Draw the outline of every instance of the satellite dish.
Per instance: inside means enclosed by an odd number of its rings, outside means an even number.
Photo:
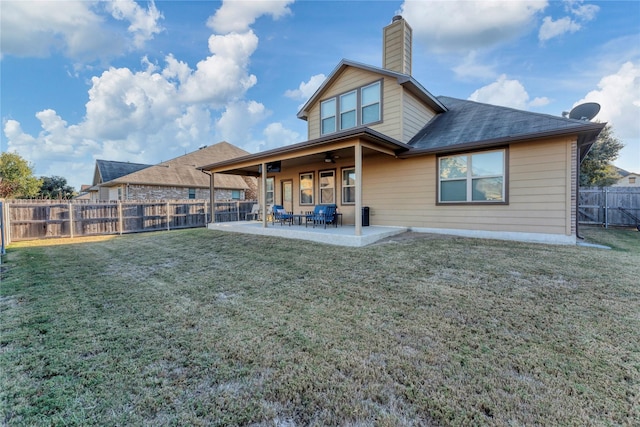
[[[597,115],[600,110],[600,104],[592,102],[588,102],[579,105],[573,108],[569,113],[569,118],[579,120],[584,120],[588,121],[592,119]]]

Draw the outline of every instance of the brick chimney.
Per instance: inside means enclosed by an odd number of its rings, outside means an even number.
[[[383,29],[383,68],[400,73],[411,75],[412,67],[412,29],[402,16],[398,15],[393,17],[391,24],[387,26]]]

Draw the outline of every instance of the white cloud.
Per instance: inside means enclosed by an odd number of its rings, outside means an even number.
[[[433,2],[412,0],[407,0],[402,4],[400,12],[409,22],[413,29],[414,39],[431,50],[440,52],[455,51],[465,51],[494,45],[517,37],[534,25],[536,16],[546,8],[549,3],[545,0],[530,0],[514,1],[488,0],[476,1],[458,0]]]
[[[597,13],[600,9],[599,6],[591,4],[584,4],[584,0],[565,0],[565,9],[572,14],[585,22],[595,19]]]
[[[43,129],[36,135],[25,133],[19,121],[6,119],[3,127],[9,150],[16,150],[38,168],[37,174],[65,176],[75,188],[91,180],[96,158],[146,163],[155,163],[178,156],[201,145],[225,140],[246,149],[289,143],[298,137],[297,133],[287,130],[280,123],[268,125],[264,132],[255,130],[271,113],[262,103],[246,99],[247,90],[256,84],[257,78],[249,72],[250,59],[258,46],[258,37],[244,24],[244,31],[210,35],[208,42],[210,55],[197,63],[194,69],[170,53],[162,66],[151,62],[146,56],[142,58],[140,70],[112,67],[91,78],[84,117],[79,123],[70,124],[52,109],[46,109],[35,114]],[[59,7],[49,9],[50,2],[43,2],[43,8],[51,11],[51,22],[41,24],[42,30],[26,31],[6,45],[30,55],[37,53],[43,55],[55,50],[67,52],[70,57],[86,50],[87,55],[95,49],[100,37],[106,34],[105,43],[119,39],[103,31],[101,26],[105,18],[92,9],[97,4],[86,2],[69,2],[66,13],[58,13]],[[113,16],[131,22],[126,34],[140,45],[157,33],[160,16],[152,2],[145,12],[132,0],[107,6]],[[251,10],[243,15],[249,24],[263,13],[277,18],[288,13],[287,2],[241,2]],[[33,28],[37,28],[44,15],[32,13],[32,9],[14,6],[22,15],[21,19],[36,18]],[[70,15],[80,22],[76,27],[65,21]],[[24,39],[35,36],[39,43],[25,44]],[[5,49],[5,29],[3,25],[2,52],[14,53]]]
[[[471,51],[466,56],[461,64],[453,68],[453,70],[458,78],[462,79],[477,78],[484,79],[493,78],[496,74],[492,66],[480,64],[478,61],[476,51]]]
[[[67,57],[83,61],[117,55],[128,49],[132,45],[138,48],[142,47],[145,41],[161,30],[158,22],[162,17],[152,2],[147,11],[142,10],[135,2],[129,0],[115,4],[91,1],[67,1],[63,3],[46,1],[35,3],[27,1],[2,1],[2,14],[0,14],[0,24],[2,28],[2,41],[1,46],[2,56],[9,55],[28,57],[45,57],[55,52],[61,52]],[[116,29],[111,28],[106,24],[110,16],[102,6],[112,10],[115,18],[131,22],[128,30],[131,41]]]
[[[543,23],[539,31],[539,40],[544,41],[548,40],[566,33],[573,33],[578,31],[581,27],[581,26],[570,18],[566,17],[554,21],[551,17],[548,16],[543,19]]]
[[[183,71],[179,94],[184,102],[204,102],[212,104],[217,108],[222,107],[228,101],[242,98],[248,89],[257,83],[256,76],[248,73],[249,59],[258,45],[258,37],[251,31],[241,34],[233,33],[226,35],[212,35],[209,39],[209,48],[212,55],[198,63],[195,71],[187,76]]]
[[[287,90],[284,95],[287,97],[295,100],[304,101],[308,100],[316,91],[326,79],[326,76],[323,74],[318,74],[311,77],[308,82],[301,82],[297,89]]]
[[[540,107],[548,105],[551,101],[549,98],[545,97],[535,97],[530,103],[529,101],[529,106],[534,107]]]
[[[525,109],[529,100],[529,96],[523,85],[517,80],[509,80],[503,73],[496,81],[473,92],[468,99],[474,101],[509,107],[519,109]]]
[[[505,74],[498,76],[496,81],[473,92],[468,99],[474,101],[508,107],[518,109],[525,110],[531,107],[541,107],[551,103],[547,97],[537,97],[530,101],[530,97],[522,83],[517,80],[509,80]]]
[[[294,2],[291,0],[256,0],[250,1],[224,0],[222,5],[213,16],[208,19],[207,26],[215,31],[220,33],[241,32],[247,31],[257,18],[263,15],[271,15],[274,20],[276,20],[291,13],[288,5]]]
[[[241,101],[237,102],[232,102],[227,105],[223,113],[216,123],[216,133],[219,139],[227,141],[238,146],[245,147],[252,143],[252,128],[267,117],[270,113],[263,104],[253,101]]]
[[[145,42],[153,38],[154,35],[159,33],[163,30],[158,21],[164,17],[157,9],[153,0],[149,4],[147,12],[143,9],[133,0],[118,0],[120,1],[108,2],[106,7],[111,13],[114,18],[120,20],[126,20],[131,23],[127,30],[133,34],[134,45],[138,48],[142,48]]]
[[[264,129],[263,133],[265,140],[260,149],[263,150],[270,149],[292,144],[298,142],[300,142],[301,138],[300,134],[292,130],[287,129],[280,123],[271,123]]]
[[[567,33],[574,33],[582,29],[583,24],[594,19],[599,10],[598,6],[589,4],[585,5],[583,0],[565,0],[565,11],[573,15],[563,17],[556,20],[549,16],[545,17],[539,30],[538,39],[543,42]]]
[[[598,84],[598,89],[590,92],[575,105],[585,102],[598,102],[602,108],[595,119],[603,121],[610,122],[615,132],[619,137],[640,139],[640,63],[625,62],[616,73],[603,77]]]

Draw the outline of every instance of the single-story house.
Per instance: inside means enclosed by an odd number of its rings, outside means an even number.
[[[623,176],[614,184],[611,186],[620,187],[640,187],[640,174],[636,173],[627,172],[621,173],[619,169],[619,173]]]
[[[226,142],[220,142],[173,159],[153,165],[97,160],[94,175],[94,183],[89,191],[92,200],[156,200],[179,199],[200,199],[211,200],[211,175],[195,167],[203,163],[228,160],[240,156],[246,156],[248,152]],[[215,178],[215,200],[236,200],[255,199],[257,190],[256,178],[231,175],[222,175]]]
[[[318,204],[336,204],[345,224],[353,225],[355,236],[361,236],[364,225],[408,227],[412,231],[434,232],[468,236],[568,244],[577,242],[577,201],[579,165],[605,124],[519,110],[444,96],[434,96],[412,77],[412,29],[401,16],[396,16],[383,31],[383,68],[342,60],[298,113],[299,118],[308,122],[308,141],[201,166],[202,170],[219,175],[234,174],[259,177],[261,206],[278,204],[295,213],[311,210]],[[270,226],[263,217],[263,227]]]

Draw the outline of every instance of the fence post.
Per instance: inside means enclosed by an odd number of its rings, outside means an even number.
[[[238,221],[240,221],[240,202],[238,201],[236,201],[237,220]]]
[[[74,236],[74,225],[73,210],[73,206],[70,202],[68,205],[69,212],[70,230],[70,237],[73,238]]]
[[[167,231],[170,231],[170,205],[169,201],[167,201],[166,206],[166,213],[167,227]]]
[[[123,233],[123,218],[122,203],[119,199],[118,201],[118,216],[119,234],[122,235]]]
[[[608,188],[606,187],[603,188],[604,197],[604,201],[605,207],[604,205],[605,215],[605,228],[608,228]]]

